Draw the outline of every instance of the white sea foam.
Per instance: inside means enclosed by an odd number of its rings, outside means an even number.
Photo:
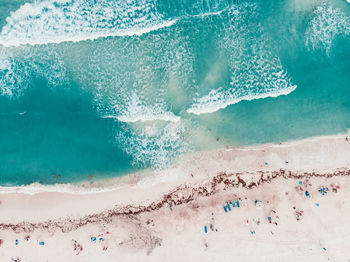
[[[187,150],[186,143],[177,131],[183,128],[183,120],[173,112],[180,112],[186,98],[182,99],[181,94],[193,96],[197,89],[191,80],[193,61],[193,56],[188,38],[182,34],[181,28],[170,27],[158,34],[148,34],[141,38],[136,38],[132,40],[125,38],[111,38],[101,42],[97,41],[88,44],[93,46],[93,53],[84,67],[74,66],[77,77],[84,87],[94,94],[94,106],[102,117],[114,118],[124,122],[124,129],[117,131],[116,136],[117,143],[134,161],[134,165],[149,165],[155,168],[165,167],[178,155]],[[172,108],[181,109],[176,111]]]
[[[226,10],[221,10],[219,11],[213,12],[209,12],[196,15],[193,16],[195,17],[199,17],[214,16],[219,15]]]
[[[219,48],[225,52],[225,57],[228,57],[228,69],[231,75],[228,86],[223,87],[212,90],[206,95],[194,99],[194,103],[190,107],[187,112],[195,114],[211,113],[244,100],[262,99],[268,97],[275,97],[288,94],[296,89],[287,73],[282,67],[281,63],[278,57],[271,52],[271,47],[267,45],[267,37],[260,31],[260,27],[258,23],[253,23],[256,9],[255,5],[246,4],[241,6],[233,7],[229,13],[230,18],[225,25],[223,32],[219,36]]]
[[[144,166],[149,164],[156,169],[162,169],[169,166],[176,157],[187,152],[190,148],[186,138],[189,132],[187,123],[183,121],[179,121],[177,122],[169,122],[161,124],[155,124],[130,128],[125,132],[118,133],[117,138],[118,144],[122,146],[123,150],[133,158],[134,164]]]
[[[17,54],[10,50],[0,47],[0,95],[12,97],[20,96],[28,86],[33,77],[38,77],[46,79],[47,82],[50,87],[58,85],[67,80],[65,66],[59,56],[54,50],[47,48],[43,48],[39,50],[32,49],[30,53],[25,51],[22,53],[19,49]]]
[[[129,36],[138,35],[138,36],[167,27],[169,27],[176,23],[177,20],[171,20],[158,25],[150,26],[145,28],[135,29],[124,29],[117,32],[96,33],[76,35],[57,36],[50,38],[40,37],[34,40],[29,40],[25,38],[20,39],[20,38],[11,39],[7,38],[2,38],[0,35],[0,45],[7,47],[14,47],[22,45],[41,45],[53,43],[72,42],[77,42],[89,40],[94,40],[100,38],[110,37],[115,36]]]
[[[95,97],[95,106],[101,116],[111,116],[125,122],[158,120],[171,121],[179,121],[179,117],[172,113],[171,106],[176,106],[172,98],[171,105],[169,101],[176,90],[185,90],[189,95],[193,86],[189,81],[192,70],[193,61],[188,39],[179,36],[179,29],[170,28],[163,34],[148,35],[141,39],[137,38],[132,41],[125,39],[109,39],[101,43],[92,43],[94,52],[84,67],[73,66],[83,86],[93,93]]]
[[[43,193],[51,192],[58,193],[67,193],[77,195],[102,193],[103,192],[110,192],[118,189],[119,187],[116,186],[112,188],[96,188],[90,187],[92,188],[76,186],[69,184],[44,185],[36,183],[31,185],[23,186],[0,186],[0,194],[11,194],[18,193],[32,195]]]
[[[7,96],[12,97],[12,96],[21,94],[23,90],[23,84],[27,82],[28,71],[21,68],[21,65],[16,62],[13,57],[2,49],[0,51],[0,96]]]
[[[123,109],[119,116],[110,115],[102,116],[105,118],[114,118],[120,121],[128,123],[133,123],[139,121],[143,122],[159,120],[166,121],[176,122],[180,120],[180,117],[175,115],[171,112],[165,110],[162,105],[158,105],[154,106],[150,105],[146,106],[134,92],[129,101],[125,104]],[[119,105],[114,105],[117,106]]]
[[[47,0],[36,2],[23,4],[17,11],[13,12],[6,20],[6,24],[2,29],[0,36],[0,45],[7,46],[15,46],[27,44],[34,45],[39,44],[58,43],[66,41],[79,41],[103,37],[114,36],[139,35],[155,30],[173,25],[177,20],[166,21],[162,19],[162,15],[158,14],[153,4],[146,0],[142,0],[137,2],[125,1],[112,1],[102,0],[95,3],[85,0],[52,1]]]
[[[284,89],[278,90],[278,89],[273,91],[259,94],[255,94],[239,95],[236,97],[232,94],[221,93],[217,90],[214,90],[208,95],[196,100],[196,103],[191,106],[187,111],[187,112],[199,115],[202,114],[212,113],[225,108],[230,105],[235,104],[241,101],[250,101],[256,99],[262,99],[270,97],[277,97],[283,95],[287,95],[295,90],[298,87],[294,85],[295,86],[290,86]]]
[[[7,58],[3,57],[0,57],[0,95],[7,95],[11,96],[13,92],[11,89],[11,85],[8,83],[10,82],[14,83],[13,76],[14,78],[12,69],[11,71],[11,66],[10,62]]]
[[[334,8],[326,4],[317,7],[313,14],[312,18],[305,33],[306,43],[306,47],[313,49],[324,49],[329,56],[335,38],[340,35],[345,36],[350,36],[350,18],[343,12],[338,8]]]
[[[147,96],[145,100],[141,99],[134,92],[130,97],[126,97],[122,100],[117,99],[111,102],[104,103],[108,107],[100,109],[103,105],[99,104],[100,110],[103,118],[113,118],[126,123],[144,122],[155,121],[159,120],[164,121],[176,122],[180,120],[180,117],[171,112],[167,110],[165,102],[158,102],[154,104],[147,102]],[[103,115],[104,110],[107,114]],[[98,103],[103,103],[102,101]]]
[[[102,118],[110,118],[117,119],[122,122],[129,123],[134,123],[140,121],[140,122],[159,121],[166,121],[175,122],[180,121],[180,117],[179,116],[175,116],[174,114],[170,112],[166,112],[158,115],[152,112],[149,114],[144,114],[144,111],[143,114],[137,115],[127,116],[129,115],[119,116],[119,117],[111,115],[102,116]]]

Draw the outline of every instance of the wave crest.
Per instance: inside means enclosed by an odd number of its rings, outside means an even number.
[[[171,26],[175,21],[164,20],[162,15],[158,13],[153,3],[146,0],[142,0],[134,2],[128,1],[114,1],[102,0],[97,2],[93,2],[85,0],[71,0],[53,1],[43,0],[45,1],[23,4],[17,11],[13,12],[6,20],[6,24],[2,29],[0,36],[0,44],[4,46],[15,46],[27,44],[33,45],[37,44],[58,43],[66,41],[78,41],[110,36],[139,35],[162,27]]]
[[[246,4],[231,9],[228,14],[229,19],[218,39],[219,47],[228,59],[228,72],[230,75],[229,83],[225,86],[212,90],[206,95],[199,98],[195,98],[193,103],[187,112],[196,114],[211,113],[243,100],[248,100],[259,99],[269,97],[276,97],[280,95],[286,95],[297,88],[292,83],[291,79],[283,68],[279,58],[271,52],[273,48],[267,44],[268,38],[261,29],[256,5]],[[252,23],[247,23],[248,19]]]

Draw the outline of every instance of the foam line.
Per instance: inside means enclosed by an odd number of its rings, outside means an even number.
[[[116,119],[122,122],[130,123],[134,123],[139,121],[141,122],[156,121],[158,120],[163,121],[176,122],[180,121],[181,118],[171,113],[167,114],[157,115],[141,115],[130,117],[124,116],[120,116],[106,115],[101,117],[104,118],[109,118]]]
[[[26,3],[6,18],[6,23],[1,32],[0,37],[0,44],[7,47],[12,46],[27,45],[40,45],[52,43],[58,43],[70,41],[75,42],[87,40],[92,40],[103,37],[116,36],[125,36],[140,35],[166,27],[172,26],[177,20],[164,19],[162,15],[158,13],[153,1],[141,0],[136,2],[124,1],[109,1],[101,0],[94,4],[87,0],[53,1],[45,0],[40,2]]]
[[[48,39],[40,38],[34,40],[28,39],[10,39],[0,36],[0,45],[7,47],[17,47],[21,45],[30,45],[32,46],[37,45],[54,44],[58,44],[64,42],[77,42],[91,40],[95,40],[99,38],[116,37],[116,36],[120,37],[127,36],[138,36],[155,31],[159,30],[163,28],[170,27],[178,21],[176,19],[161,24],[152,26],[145,28],[135,29],[121,30],[117,32],[98,33],[94,34],[77,36],[62,36],[55,38]]]
[[[237,98],[233,97],[224,98],[223,100],[210,100],[206,102],[201,102],[202,99],[199,99],[199,102],[194,104],[188,109],[186,110],[189,114],[190,113],[198,115],[212,113],[225,108],[230,105],[238,103],[241,101],[250,101],[256,99],[262,99],[270,97],[277,97],[283,95],[287,95],[295,90],[298,87],[295,85],[288,88],[272,92],[259,94],[255,95],[248,95]]]

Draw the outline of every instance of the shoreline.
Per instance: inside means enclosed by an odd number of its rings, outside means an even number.
[[[308,181],[313,178],[323,178],[350,177],[350,169],[342,169],[335,172],[326,174],[310,173],[295,173],[281,169],[280,171],[268,172],[267,173],[259,172],[259,176],[256,174],[243,174],[245,173],[229,174],[223,173],[215,176],[209,181],[203,185],[200,185],[196,188],[184,185],[179,186],[163,196],[160,200],[152,202],[146,206],[141,205],[137,206],[130,205],[123,207],[116,207],[113,209],[104,211],[100,213],[93,214],[77,219],[71,219],[69,226],[65,225],[65,219],[52,220],[36,223],[32,223],[24,222],[16,224],[10,224],[0,223],[0,230],[12,230],[18,233],[21,232],[30,233],[37,229],[54,227],[57,231],[59,229],[65,233],[73,231],[90,223],[108,223],[113,216],[134,215],[138,215],[142,213],[156,211],[167,206],[174,207],[180,205],[186,204],[200,197],[209,197],[217,192],[217,190],[231,188],[243,188],[249,190],[263,186],[264,184],[274,182],[279,179],[286,180],[304,179]]]
[[[155,174],[150,171],[107,181],[96,182],[95,189],[89,185],[69,186],[74,193],[45,190],[31,194],[20,192],[0,192],[0,261],[100,261],[109,262],[120,261],[227,261],[290,261],[291,257],[304,261],[327,261],[330,257],[334,261],[343,261],[348,257],[350,229],[347,225],[350,214],[350,160],[350,141],[346,140],[347,135],[311,138],[292,142],[197,152],[183,158],[173,167]],[[51,188],[57,191],[57,185]]]
[[[136,185],[143,180],[147,180],[158,177],[169,170],[178,167],[181,162],[188,158],[192,159],[201,154],[209,154],[213,152],[220,152],[224,151],[228,152],[233,150],[242,151],[259,151],[267,148],[282,147],[290,147],[312,142],[319,142],[331,139],[341,139],[349,136],[348,133],[341,134],[320,136],[304,138],[305,139],[290,140],[283,142],[234,147],[229,147],[203,151],[199,151],[187,154],[181,157],[172,165],[174,166],[158,171],[154,171],[150,169],[146,169],[135,173],[131,173],[112,178],[100,178],[92,181],[88,180],[70,183],[42,184],[36,182],[28,185],[14,186],[0,186],[0,194],[9,194],[18,193],[31,195],[48,192],[57,193],[82,194],[92,194],[96,193],[109,192],[120,189],[122,187]]]
[[[336,135],[309,139],[287,143],[273,144],[239,148],[223,149],[199,152],[183,158],[175,165],[158,173],[142,173],[96,182],[97,187],[92,187],[88,183],[77,186],[69,185],[61,191],[57,191],[60,185],[51,186],[52,191],[47,190],[47,187],[36,186],[19,188],[1,189],[0,196],[2,217],[0,217],[0,223],[21,223],[25,217],[27,222],[33,223],[62,218],[70,218],[75,219],[125,206],[146,206],[168,194],[177,188],[183,186],[196,188],[207,183],[220,173],[233,174],[252,174],[259,177],[261,173],[278,172],[282,170],[295,174],[306,173],[313,173],[322,174],[338,172],[340,169],[345,170],[350,169],[350,142],[345,139],[346,135]],[[46,189],[34,192],[27,189]]]

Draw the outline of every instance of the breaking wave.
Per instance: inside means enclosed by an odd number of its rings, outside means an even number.
[[[211,113],[243,100],[249,100],[286,95],[295,90],[296,86],[292,84],[291,79],[283,68],[278,57],[271,52],[271,48],[267,43],[267,38],[261,30],[258,23],[252,23],[248,25],[247,20],[254,21],[253,16],[257,16],[256,10],[257,6],[248,4],[232,8],[229,13],[229,19],[218,39],[219,47],[224,53],[228,60],[228,72],[230,75],[230,82],[225,86],[210,91],[209,94],[194,99],[194,103],[190,107],[187,112],[196,114]]]
[[[125,39],[106,39],[94,43],[94,53],[89,59],[87,68],[83,68],[76,74],[80,82],[86,83],[85,87],[94,94],[94,105],[97,111],[101,116],[115,119],[124,123],[127,128],[117,132],[115,139],[125,153],[131,156],[136,166],[150,165],[154,168],[164,168],[179,155],[185,152],[188,148],[187,142],[181,140],[179,132],[183,133],[186,128],[183,121],[173,108],[182,108],[183,99],[176,100],[172,98],[180,93],[192,96],[196,92],[196,88],[191,82],[194,60],[189,40],[181,34],[181,29],[167,28],[160,33],[143,35],[142,39],[136,37]]]
[[[119,132],[116,137],[117,143],[122,146],[123,149],[127,154],[132,156],[134,164],[140,166],[152,166],[153,168],[160,169],[167,167],[179,156],[189,151],[190,150],[190,146],[186,137],[189,135],[189,127],[187,123],[183,121],[159,123],[156,122],[150,125],[140,127],[134,126],[132,127],[128,126],[123,132]]]
[[[110,115],[102,116],[105,118],[115,118],[122,122],[133,123],[139,121],[143,122],[160,120],[165,121],[176,122],[180,120],[180,117],[175,115],[171,112],[167,111],[163,108],[164,104],[150,106],[146,106],[134,92],[125,106],[124,110],[121,112],[120,116],[116,116]]]
[[[0,95],[5,95],[11,97],[14,95],[18,95],[22,93],[23,89],[22,90],[23,82],[27,81],[28,77],[27,72],[21,72],[21,65],[17,63],[14,59],[6,55],[3,50],[0,54]]]
[[[189,140],[192,120],[186,120],[187,112],[197,114],[210,113],[243,100],[249,100],[288,94],[296,88],[272,47],[268,45],[269,39],[260,28],[257,6],[251,3],[235,5],[225,1],[200,0],[191,2],[179,0],[174,4],[169,1],[158,2],[145,0],[135,1],[111,1],[103,0],[93,4],[89,1],[82,0],[49,1],[45,0],[23,5],[8,17],[0,35],[0,48],[7,51],[0,54],[0,95],[14,96],[23,93],[34,77],[44,78],[52,87],[67,81],[67,85],[78,85],[92,97],[92,105],[100,117],[115,119],[115,126],[124,125],[121,129],[116,128],[115,139],[125,153],[132,157],[135,165],[162,168],[167,166],[178,156],[190,150],[192,146]],[[204,65],[208,57],[221,55],[223,63],[215,67]],[[128,35],[128,37],[116,37],[100,38],[100,36]],[[203,68],[209,71],[205,80],[202,72]],[[139,35],[154,29],[160,29],[152,33]],[[224,75],[220,81],[216,81],[217,75]],[[87,39],[96,39],[92,41],[73,42]],[[177,6],[178,10],[173,9],[173,5]],[[46,43],[60,43],[50,45]]]
[[[49,86],[57,86],[67,81],[66,70],[62,61],[58,54],[54,51],[50,49],[41,49],[40,51],[34,50],[30,53],[22,53],[20,52],[16,53],[2,49],[0,49],[0,95],[4,95],[10,97],[17,97],[23,94],[23,93],[28,87],[33,79],[38,78],[45,79]]]
[[[190,95],[196,91],[196,87],[190,82],[193,63],[193,56],[187,38],[176,36],[180,30],[169,30],[163,34],[148,35],[142,39],[137,38],[130,40],[111,40],[103,43],[103,47],[97,42],[94,54],[88,62],[88,67],[77,74],[81,82],[88,80],[86,86],[95,94],[94,104],[101,116],[118,119],[123,122],[130,122],[159,120],[176,122],[181,119],[173,112],[173,108],[178,106],[171,97],[180,92]],[[103,58],[109,57],[108,62]]]
[[[350,36],[350,18],[343,12],[339,8],[335,8],[328,5],[324,4],[317,7],[313,14],[313,17],[309,23],[307,29],[305,33],[306,42],[306,46],[310,49],[318,49],[325,50],[329,56],[333,43],[337,36]]]
[[[133,1],[113,1],[103,0],[96,2],[81,0],[63,0],[51,1],[45,0],[32,3],[27,3],[23,5],[6,19],[6,24],[2,29],[0,36],[0,44],[6,46],[16,46],[26,44],[34,45],[37,44],[58,43],[66,41],[78,41],[110,36],[140,35],[144,33],[174,24],[176,20],[164,20],[161,14],[158,13],[153,3],[147,0]]]
[[[223,92],[219,89],[211,91],[207,96],[197,99],[195,104],[193,104],[191,108],[187,110],[190,113],[197,114],[197,115],[216,112],[221,109],[225,108],[230,105],[235,104],[241,101],[248,101],[256,99],[261,99],[271,97],[277,97],[283,95],[287,95],[295,90],[298,86],[289,86],[288,88],[273,91],[269,91],[265,93],[255,94],[248,94],[244,95],[238,90],[234,94],[234,91],[229,93]],[[249,93],[249,91],[246,92]]]
[[[33,45],[40,44],[59,43],[69,41],[76,42],[86,40],[93,40],[101,37],[141,35],[148,32],[171,26],[179,19],[191,16],[195,16],[218,15],[233,4],[233,0],[200,0],[190,1],[176,0],[172,1],[162,0],[115,1],[105,0],[96,1],[80,0],[39,0],[31,3],[25,3],[17,10],[12,12],[10,16],[6,18],[6,23],[1,32],[0,37],[0,45],[6,46]]]

